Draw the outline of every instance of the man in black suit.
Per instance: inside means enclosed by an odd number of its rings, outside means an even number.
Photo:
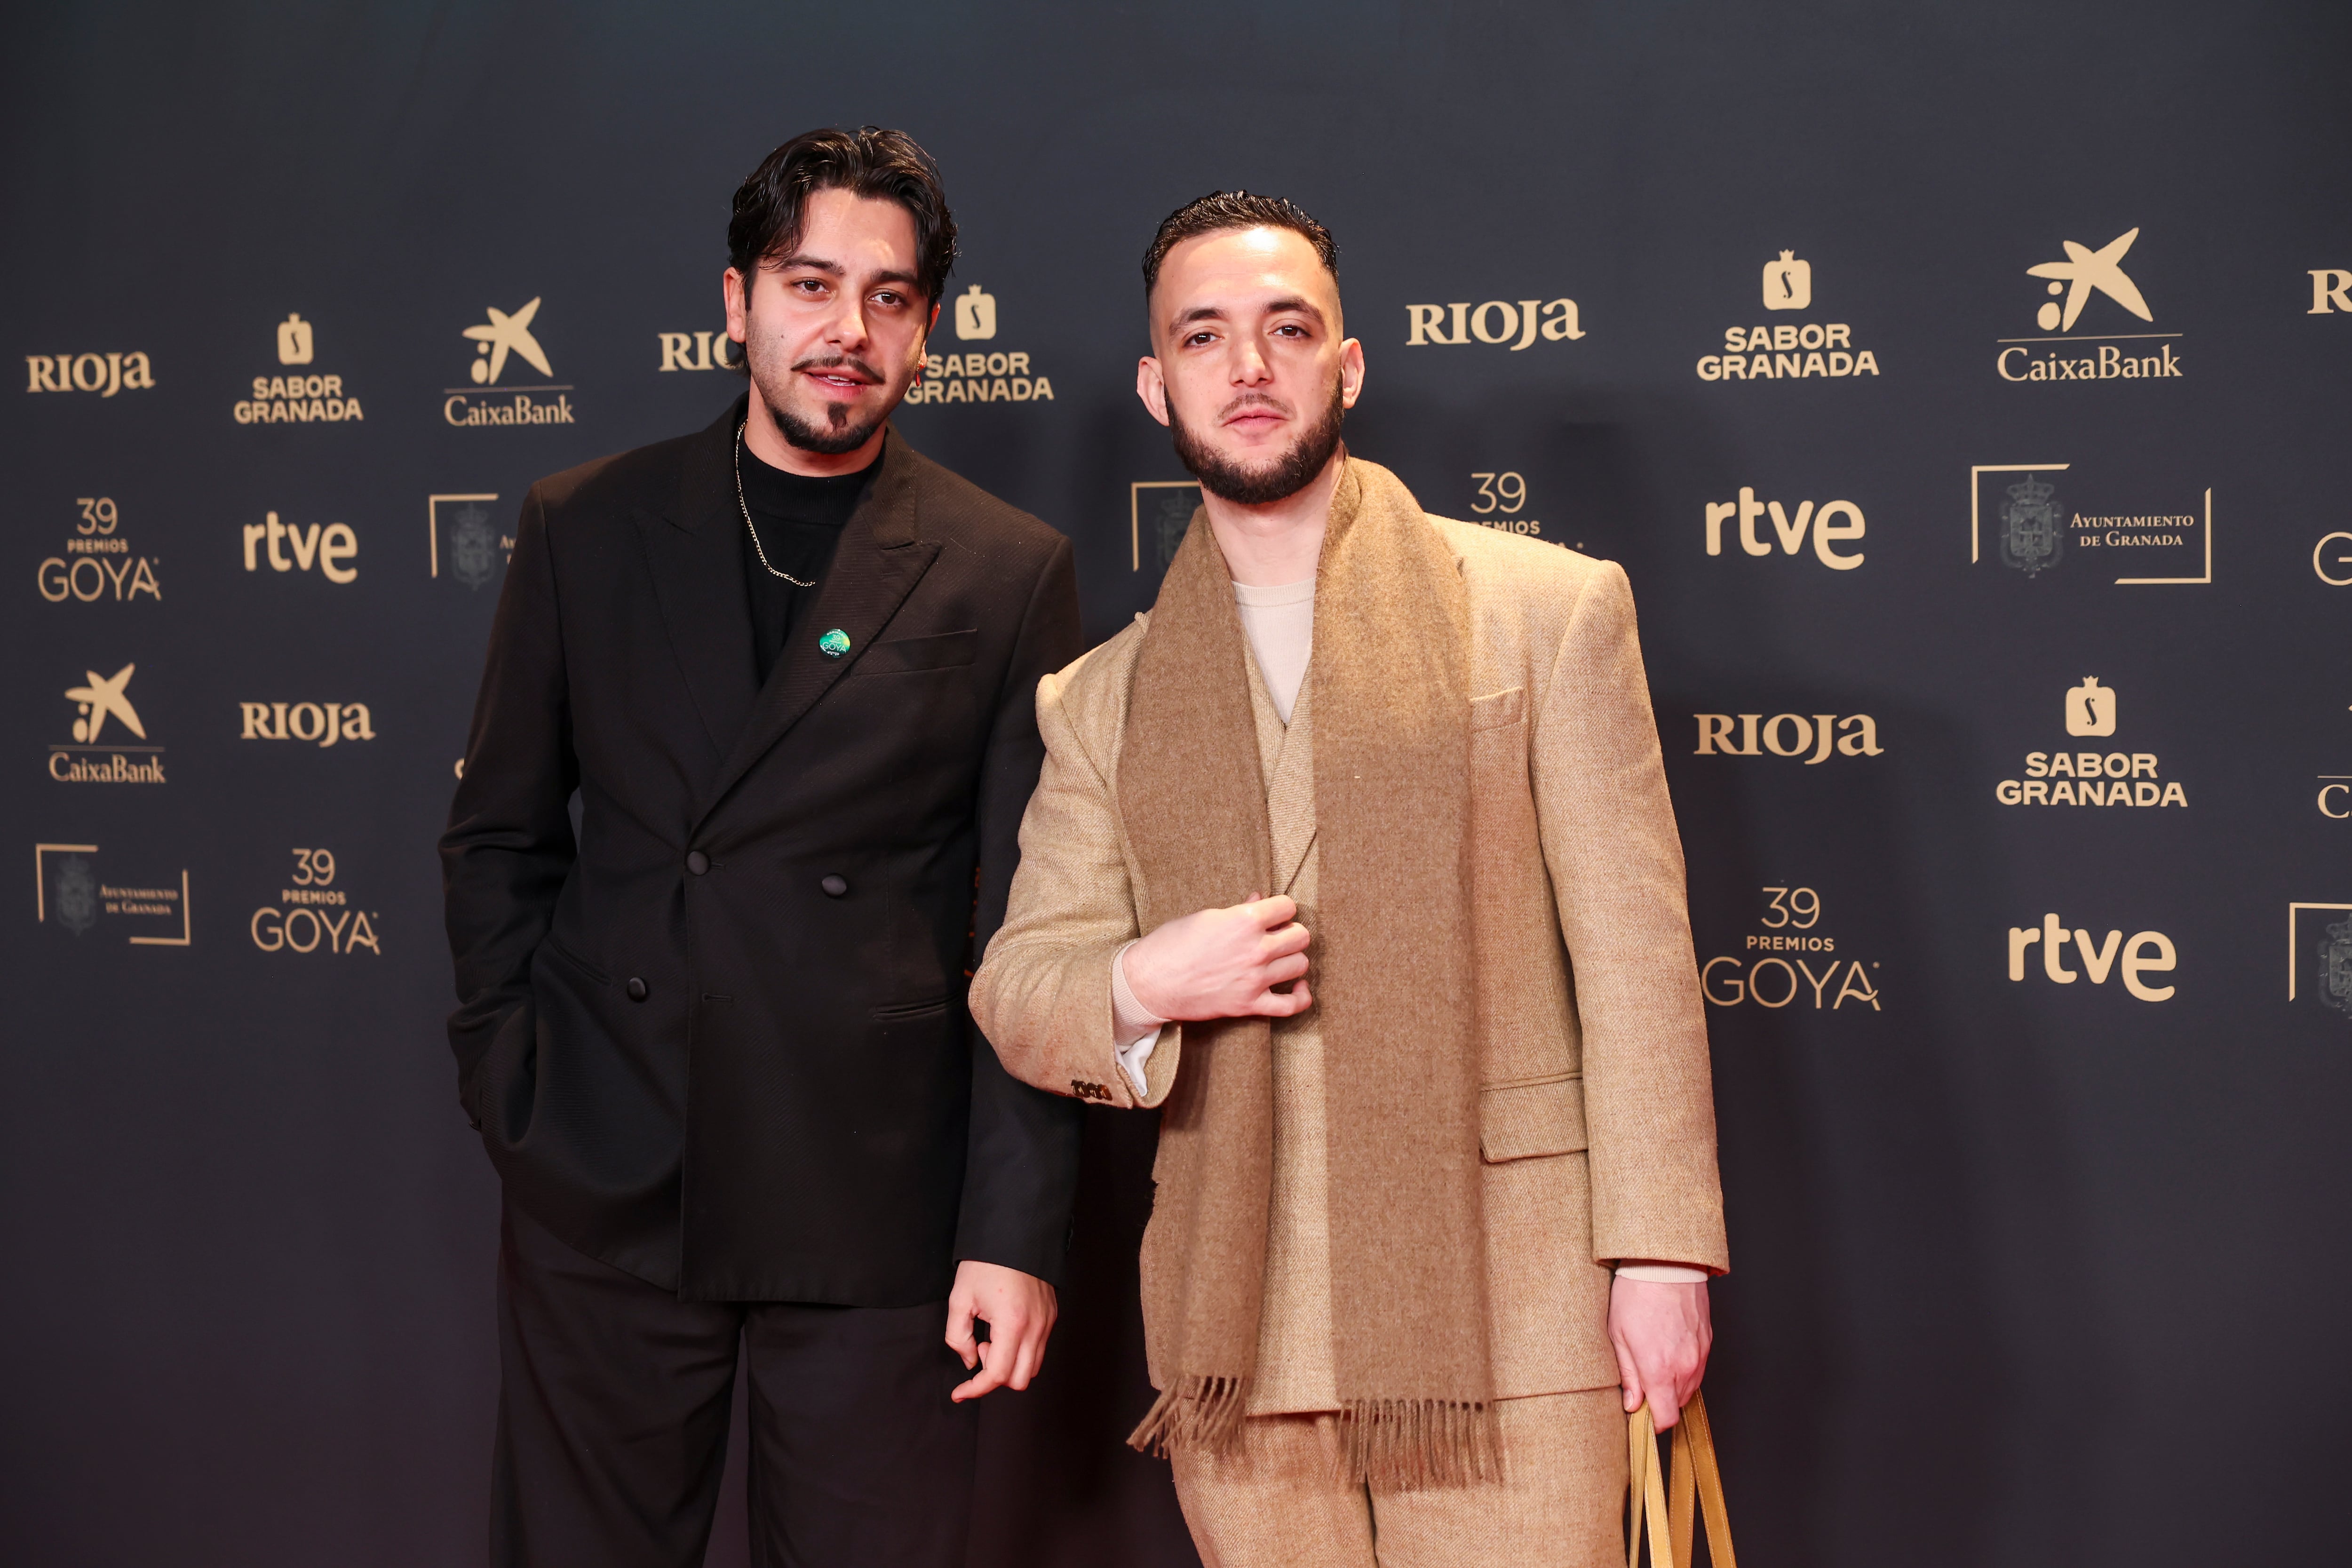
[[[754,1549],[765,1563],[961,1564],[972,1482],[977,1396],[1034,1376],[1051,1328],[1077,1159],[1075,1106],[1010,1079],[966,1014],[967,968],[1000,922],[1042,750],[1033,714],[1036,683],[1082,648],[1069,542],[915,453],[885,422],[919,373],[956,246],[932,161],[898,132],[806,133],[772,153],[735,195],[724,284],[730,333],[748,360],[751,393],[709,429],[547,478],[525,500],[442,858],[460,1006],[450,1022],[462,1096],[505,1185],[499,1292],[502,1380],[491,1529],[496,1563],[659,1568],[700,1563],[719,1485],[739,1345],[748,1352]]]

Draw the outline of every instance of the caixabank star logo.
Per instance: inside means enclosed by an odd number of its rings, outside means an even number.
[[[534,330],[544,300],[536,295],[512,312],[488,306],[486,321],[463,328],[459,335],[475,345],[467,374],[473,387],[443,388],[442,412],[446,423],[457,427],[503,429],[576,423],[573,385],[553,383],[553,364]],[[504,379],[511,364],[526,364],[546,381],[509,384]]]
[[[1999,338],[1994,365],[1999,378],[2012,384],[2172,380],[2186,375],[2179,331],[2130,330],[2133,322],[2157,326],[2155,312],[2124,262],[2142,231],[2136,226],[2095,248],[2070,238],[2059,242],[2064,258],[2037,262],[2023,268],[2024,276],[2042,280],[2046,295],[2032,316],[2042,335]]]
[[[47,773],[53,781],[76,784],[165,784],[164,746],[153,740],[128,689],[138,666],[128,662],[110,675],[88,669],[82,682],[65,687],[62,697],[74,707],[70,742],[53,743],[47,748]]]
[[[1969,561],[1972,566],[1996,563],[2028,582],[2084,574],[2121,586],[2210,585],[2214,579],[2214,523],[2211,489],[2183,495],[2169,482],[2146,480],[2125,473],[2089,469],[2068,462],[1976,464],[1969,468]]]

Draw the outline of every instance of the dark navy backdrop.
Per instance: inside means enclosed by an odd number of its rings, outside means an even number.
[[[2347,1194],[2338,1125],[2352,1080],[2352,790],[2345,443],[2352,303],[2347,23],[2327,5],[948,6],[135,4],[15,6],[0,50],[5,337],[25,368],[0,423],[10,580],[0,805],[16,835],[0,1138],[0,1540],[10,1561],[52,1564],[468,1564],[482,1557],[495,1185],[455,1103],[434,856],[516,504],[539,475],[707,423],[738,384],[706,361],[731,188],[771,145],[819,122],[903,125],[940,156],[966,241],[934,384],[899,426],[915,444],[1074,536],[1096,636],[1151,600],[1179,466],[1129,391],[1142,331],[1135,259],[1161,214],[1221,184],[1290,194],[1335,228],[1370,385],[1349,437],[1439,510],[1622,560],[1634,582],[1708,972],[1733,1250],[1712,1384],[1742,1545],[1758,1563],[2284,1561],[2336,1539]],[[1045,1383],[991,1402],[982,1563],[1190,1562],[1163,1469],[1117,1447],[1145,1399],[1132,1282],[1151,1129],[1094,1112],[1074,1279]],[[462,335],[530,305],[542,367]],[[524,399],[552,423],[458,424]]]

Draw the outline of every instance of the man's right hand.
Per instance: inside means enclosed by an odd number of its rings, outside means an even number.
[[[1165,923],[1125,951],[1124,968],[1127,984],[1137,1003],[1160,1017],[1180,1022],[1244,1016],[1286,1017],[1304,1012],[1313,1003],[1307,981],[1309,931],[1297,921],[1296,901],[1279,895],[1228,908],[1204,910]],[[1288,992],[1276,992],[1274,986],[1296,981]]]

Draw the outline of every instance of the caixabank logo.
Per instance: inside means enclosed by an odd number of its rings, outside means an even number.
[[[2000,381],[2021,384],[2179,380],[2187,374],[2179,352],[2181,332],[2129,330],[2132,321],[2156,326],[2155,312],[2123,262],[2142,232],[2137,226],[2095,248],[2069,238],[2060,241],[2064,259],[2040,261],[2022,269],[2027,277],[2043,280],[2046,297],[2033,312],[2032,321],[2042,335],[1998,338],[1994,367]]]
[[[128,662],[110,675],[88,669],[81,683],[67,685],[61,695],[73,708],[69,742],[52,743],[47,749],[47,773],[56,783],[73,784],[163,784],[166,783],[164,747],[149,734],[147,725],[128,690],[138,666]]]
[[[495,492],[454,492],[428,495],[428,575],[475,594],[501,576],[516,544],[512,533],[499,524],[492,510],[500,498]]]
[[[61,931],[78,942],[100,927],[121,931],[127,945],[147,947],[185,947],[193,944],[188,869],[134,868],[121,865],[94,843],[36,843],[36,923]]]
[[[1759,889],[1763,901],[1753,931],[1745,933],[1739,952],[1711,956],[1702,967],[1703,992],[1711,1006],[1727,1009],[1753,1006],[1773,1011],[1794,1005],[1817,1012],[1885,1013],[1878,980],[1880,963],[1857,954],[1851,938],[1843,952],[1833,928],[1824,922],[1824,902],[1818,891],[1811,887],[1769,886]]]
[[[459,335],[475,345],[467,374],[473,386],[442,389],[442,413],[446,423],[457,427],[502,429],[576,423],[572,385],[551,382],[554,372],[551,359],[534,331],[543,299],[537,295],[511,312],[488,306],[486,322],[464,327]],[[507,383],[503,378],[514,363],[525,364],[548,380],[539,383]]]
[[[1724,331],[1720,351],[1701,356],[1695,366],[1698,379],[1715,383],[1877,378],[1882,374],[1874,350],[1856,344],[1853,326],[1846,322],[1786,320],[1759,324],[1729,326]],[[1811,262],[1785,248],[1763,265],[1760,301],[1767,311],[1803,313],[1813,308],[1814,281]]]
[[[2213,491],[2164,494],[2156,484],[2077,470],[2071,462],[1983,464],[1970,467],[1969,560],[1972,566],[1994,563],[2029,582],[2053,576],[2087,574],[2124,586],[2210,585],[2214,579]],[[2147,505],[2151,497],[2171,504]]]
[[[72,520],[59,552],[42,557],[36,575],[40,598],[53,604],[161,603],[160,558],[133,551],[130,536],[122,531],[122,511],[114,499],[107,496],[74,497]]]
[[[2190,804],[2183,783],[2163,777],[2158,753],[2072,746],[2025,752],[2018,777],[2002,778],[1995,786],[1995,799],[2004,806],[2039,806],[2152,808],[2186,807]],[[2095,677],[2089,677],[2063,695],[2064,731],[2070,739],[2113,740],[2121,733],[2118,693]]]
[[[950,322],[955,345],[948,353],[927,353],[920,380],[908,390],[904,402],[913,405],[1055,402],[1053,384],[1034,359],[1032,351],[995,346],[1001,326],[997,298],[975,282],[953,300]]]
[[[315,325],[294,311],[274,327],[277,368],[250,377],[250,395],[236,399],[231,405],[231,416],[239,425],[331,424],[362,421],[365,414],[356,392],[348,387],[342,374],[307,369],[314,363],[318,345]]]
[[[101,399],[110,399],[123,392],[152,389],[157,384],[148,353],[110,351],[26,355],[28,394],[94,393]]]

